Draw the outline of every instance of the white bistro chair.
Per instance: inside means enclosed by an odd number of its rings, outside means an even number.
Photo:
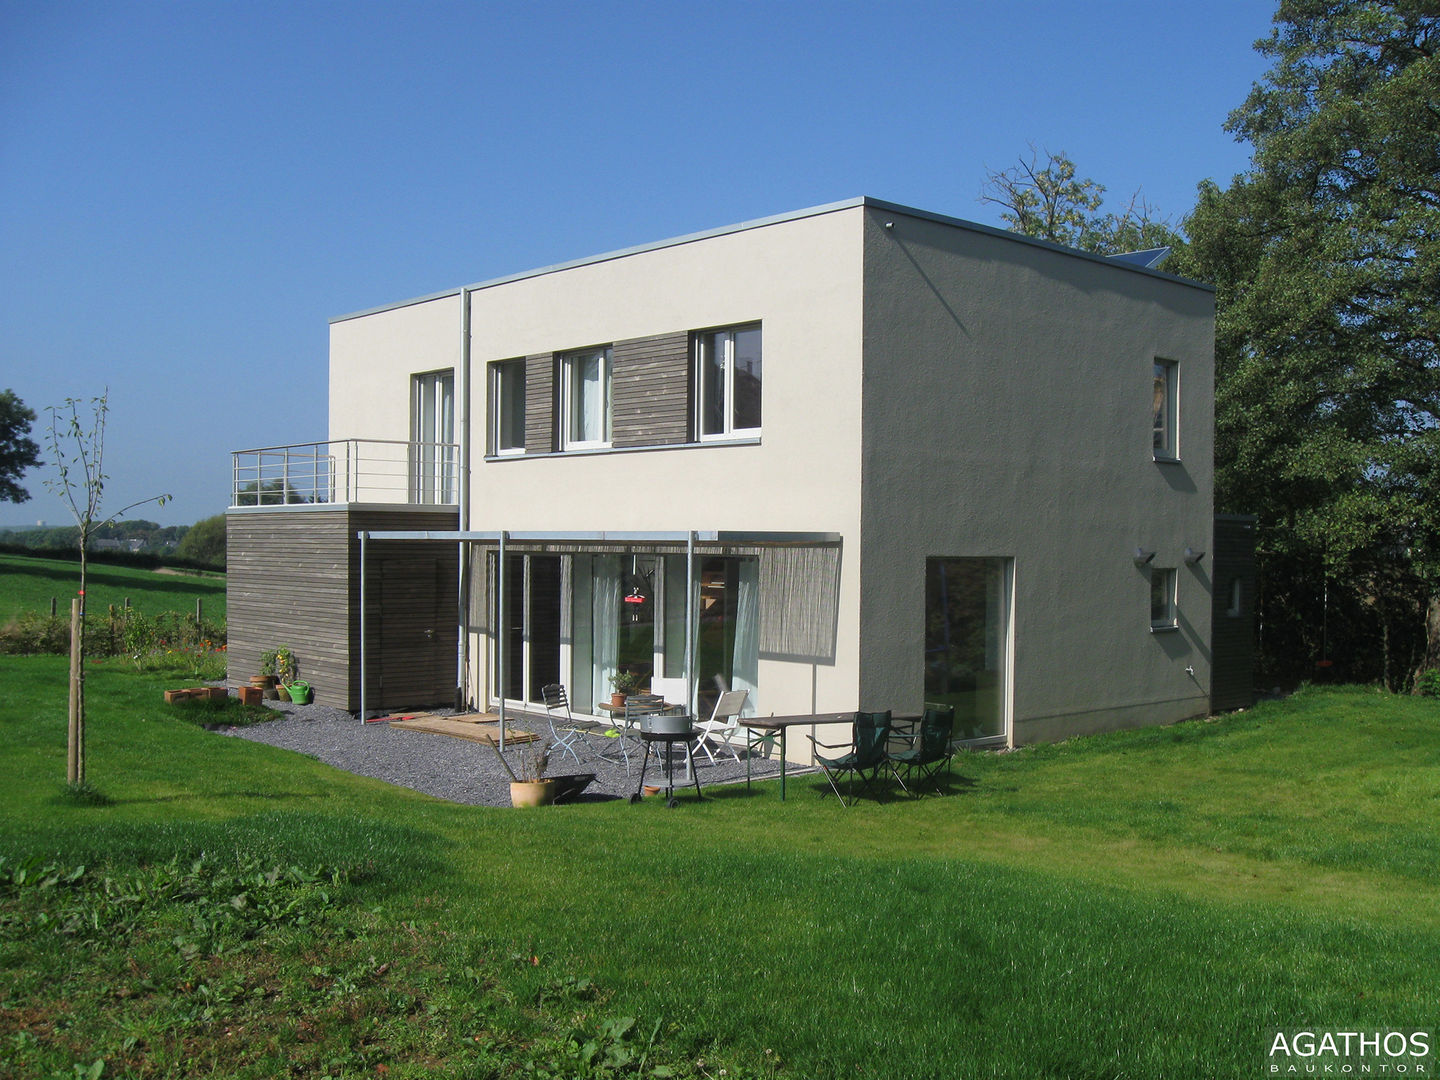
[[[717,763],[711,745],[722,752],[729,752],[737,763],[740,759],[734,743],[739,734],[739,718],[748,694],[747,690],[723,692],[717,701],[710,719],[695,724],[700,733],[698,744],[707,755],[712,765]]]

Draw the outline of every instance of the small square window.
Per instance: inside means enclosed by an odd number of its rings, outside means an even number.
[[[1178,366],[1175,362],[1156,359],[1154,363],[1153,414],[1153,455],[1156,460],[1178,460]]]
[[[524,359],[492,362],[490,366],[490,403],[491,453],[497,455],[523,453],[525,449],[526,375]]]
[[[1176,592],[1177,574],[1175,568],[1152,568],[1150,574],[1151,619],[1150,624],[1152,630],[1177,628]]]
[[[560,363],[560,441],[562,450],[608,447],[611,439],[611,350],[608,346],[569,354],[562,357]]]

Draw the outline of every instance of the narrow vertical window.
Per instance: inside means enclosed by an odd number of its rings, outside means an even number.
[[[423,504],[441,504],[457,502],[456,449],[454,442],[454,371],[443,371],[412,376],[410,496],[412,502]]]
[[[608,446],[611,438],[611,351],[608,347],[565,355],[561,360],[561,450],[596,448]]]
[[[757,324],[696,333],[695,339],[696,432],[700,439],[750,437],[759,435],[761,425],[762,373],[761,328]]]
[[[496,455],[522,453],[525,449],[526,370],[524,359],[492,362],[490,366],[491,438],[491,452]]]
[[[1176,592],[1177,573],[1174,568],[1152,568],[1150,584],[1151,608],[1151,629],[1174,629],[1177,625]]]
[[[1156,359],[1154,363],[1153,432],[1153,457],[1158,460],[1178,460],[1178,366],[1175,362]]]

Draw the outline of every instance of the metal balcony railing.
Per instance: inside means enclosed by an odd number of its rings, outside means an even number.
[[[345,439],[232,451],[232,507],[336,503],[402,503],[428,505],[453,505],[459,503],[458,444],[364,439]]]

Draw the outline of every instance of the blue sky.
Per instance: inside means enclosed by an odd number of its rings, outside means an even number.
[[[977,201],[987,170],[1009,167],[1030,145],[1066,153],[1118,201],[1136,192],[1175,220],[1190,210],[1199,180],[1227,181],[1249,158],[1221,125],[1266,68],[1252,43],[1269,33],[1273,4],[1258,2],[864,2],[325,2],[85,3],[0,0],[0,381],[38,411],[67,399],[110,391],[106,508],[169,491],[174,501],[130,514],[182,525],[222,511],[229,499],[229,450],[327,438],[328,319],[337,315],[556,262],[865,194],[994,225],[997,212]],[[26,475],[31,502],[0,505],[0,525],[70,522],[39,468]]]

